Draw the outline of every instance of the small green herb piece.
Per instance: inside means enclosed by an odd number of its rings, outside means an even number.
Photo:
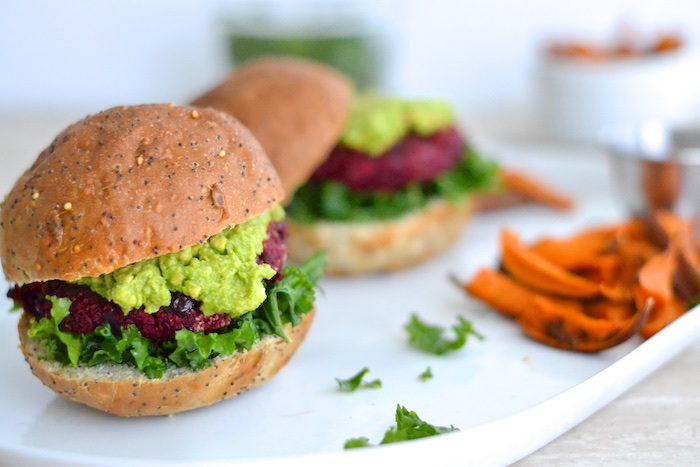
[[[453,340],[449,340],[442,336],[445,330],[441,327],[427,324],[422,320],[414,313],[405,328],[409,335],[409,341],[411,345],[425,352],[437,355],[443,355],[449,352],[458,350],[466,344],[468,335],[471,335],[481,340],[483,336],[474,330],[472,323],[460,316],[458,318],[458,324],[451,326],[457,337]]]
[[[336,378],[340,390],[347,392],[352,392],[356,390],[361,387],[364,388],[381,388],[382,385],[381,380],[377,379],[369,382],[363,381],[364,376],[371,371],[366,367],[354,376],[348,379],[343,380],[338,378]]]
[[[388,429],[379,444],[388,444],[433,436],[451,432],[460,431],[453,426],[447,427],[443,427],[435,426],[422,420],[415,412],[407,409],[403,406],[397,405],[395,417],[396,425]],[[373,446],[366,437],[351,438],[345,442],[344,448],[347,449]]]
[[[419,375],[419,379],[424,382],[428,380],[433,378],[433,374],[431,368],[429,367],[427,367],[425,371]]]
[[[360,437],[356,438],[352,438],[347,440],[344,445],[344,449],[349,449],[365,447],[369,447],[373,446],[369,443],[369,439],[366,437]]]

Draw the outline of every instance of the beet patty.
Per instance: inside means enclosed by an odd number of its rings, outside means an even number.
[[[428,137],[413,134],[409,134],[379,157],[370,157],[364,152],[341,146],[335,147],[327,161],[314,172],[311,179],[320,180],[331,180],[345,184],[353,191],[395,191],[402,188],[411,182],[429,181],[456,165],[463,156],[465,147],[465,140],[454,126],[436,132]]]
[[[142,308],[133,310],[125,314],[119,306],[95,293],[87,285],[80,285],[59,280],[29,283],[21,286],[15,285],[8,293],[8,297],[21,305],[24,310],[38,319],[50,316],[51,302],[45,298],[47,295],[71,299],[70,313],[60,325],[61,330],[81,334],[89,333],[107,322],[115,333],[129,325],[135,325],[144,337],[155,342],[164,342],[174,339],[175,333],[183,328],[196,332],[211,332],[228,326],[231,322],[231,317],[223,312],[207,316],[201,312],[199,302],[181,293],[173,292],[171,304],[166,307],[162,307],[154,314],[145,313]],[[286,261],[287,253],[284,241],[287,235],[285,225],[280,222],[272,222],[268,227],[268,238],[264,243],[259,261],[269,264],[277,273],[270,281],[276,281],[282,279],[282,270]]]

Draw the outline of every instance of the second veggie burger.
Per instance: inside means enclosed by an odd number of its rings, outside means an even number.
[[[441,252],[454,242],[472,212],[471,194],[493,185],[497,168],[495,164],[484,161],[467,143],[458,129],[453,109],[443,101],[396,99],[372,94],[354,95],[347,79],[330,68],[300,59],[270,57],[251,62],[234,71],[223,83],[194,100],[193,105],[212,107],[237,116],[256,135],[279,172],[286,189],[295,194],[287,206],[290,257],[297,259],[307,258],[318,250],[326,250],[328,263],[326,273],[338,275],[353,275],[390,271],[412,266]],[[286,176],[281,166],[293,167],[292,176]],[[251,88],[264,99],[251,99]]]

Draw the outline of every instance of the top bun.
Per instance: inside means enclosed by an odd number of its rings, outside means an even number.
[[[197,244],[231,225],[239,224],[277,205],[284,195],[278,176],[258,142],[243,125],[230,115],[210,109],[156,104],[113,108],[85,118],[64,130],[17,181],[3,203],[0,224],[0,248],[3,270],[7,279],[18,284],[55,279],[70,280],[107,273],[125,265]]]
[[[249,128],[260,142],[278,172],[289,201],[297,187],[306,182],[315,169],[324,162],[339,138],[349,112],[353,93],[353,83],[339,72],[327,66],[311,61],[296,58],[266,57],[248,63],[235,70],[224,82],[193,101],[192,106],[211,107],[233,115]]]

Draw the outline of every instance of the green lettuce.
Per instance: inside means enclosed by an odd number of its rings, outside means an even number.
[[[264,333],[277,335],[288,341],[290,341],[282,326],[290,322],[294,327],[302,321],[302,315],[307,313],[313,308],[315,300],[314,287],[321,278],[323,269],[326,264],[325,253],[317,253],[308,259],[298,267],[287,266],[283,272],[284,278],[273,285],[267,292],[267,298],[255,312],[254,317],[260,326],[264,328]]]
[[[110,362],[133,365],[150,378],[160,378],[170,366],[190,368],[196,370],[209,366],[212,359],[219,355],[228,356],[239,350],[248,350],[263,336],[273,334],[289,340],[283,328],[286,323],[299,324],[303,316],[313,308],[315,300],[315,287],[321,276],[325,261],[323,254],[317,254],[298,267],[289,265],[284,268],[282,280],[268,286],[267,298],[260,307],[237,318],[222,332],[213,333],[193,332],[183,328],[176,332],[174,341],[160,345],[142,336],[136,327],[131,325],[115,334],[107,323],[100,326],[90,333],[78,334],[60,330],[60,324],[68,315],[71,302],[68,298],[46,297],[52,304],[49,318],[38,320],[32,319],[29,335],[39,340],[45,352],[45,359],[57,361],[64,365],[74,367],[81,365],[89,367]]]
[[[68,316],[71,303],[70,299],[47,296],[52,304],[50,319],[43,319],[37,322],[34,322],[28,332],[29,336],[39,340],[46,354],[47,359],[57,361],[65,365],[76,366],[79,362],[83,348],[85,344],[85,338],[77,334],[61,331],[59,328],[60,323]]]
[[[413,411],[409,410],[405,406],[398,405],[396,410],[395,417],[396,425],[388,429],[379,444],[382,445],[406,441],[444,434],[445,433],[460,431],[453,426],[447,427],[436,426],[424,421]],[[373,446],[366,437],[359,437],[350,439],[345,442],[344,448],[348,449]]]
[[[366,367],[351,378],[345,379],[336,378],[340,391],[349,392],[353,392],[360,388],[371,388],[373,389],[382,387],[382,383],[380,379],[376,379],[371,381],[364,381],[364,376],[371,371]]]
[[[131,325],[121,331],[120,335],[115,335],[109,325],[105,324],[95,329],[92,333],[85,335],[85,344],[81,351],[81,358],[78,364],[83,364],[89,367],[109,362],[130,364],[136,367],[150,378],[160,378],[168,367],[162,351],[154,343],[143,337],[136,327]]]
[[[286,210],[288,216],[298,222],[308,224],[320,221],[335,221],[366,222],[393,219],[425,206],[433,199],[441,198],[458,203],[473,191],[495,189],[498,167],[495,162],[485,160],[471,148],[467,148],[464,155],[456,166],[442,174],[434,180],[421,183],[411,183],[396,192],[353,192],[344,184],[332,181],[310,181],[297,190],[291,203]]]
[[[429,380],[433,378],[433,375],[431,367],[427,367],[425,371],[421,373],[418,377],[419,380],[424,382]]]
[[[409,343],[414,347],[427,353],[431,353],[437,355],[441,355],[461,349],[466,344],[468,336],[470,335],[482,340],[483,336],[474,329],[472,323],[460,316],[458,318],[458,324],[451,326],[456,336],[452,341],[444,337],[444,329],[438,326],[430,325],[421,320],[417,315],[413,314],[409,322],[404,326],[409,336]]]

